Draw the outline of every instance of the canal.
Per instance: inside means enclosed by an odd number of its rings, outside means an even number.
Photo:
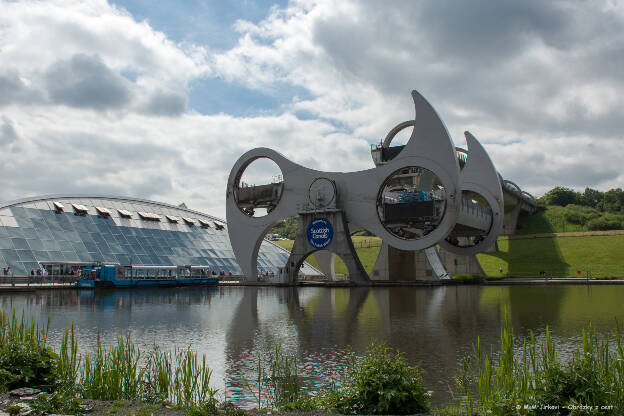
[[[147,350],[156,344],[165,349],[189,346],[200,353],[205,353],[213,371],[212,384],[228,397],[250,397],[242,386],[240,374],[253,378],[258,358],[265,360],[277,344],[286,352],[298,356],[302,373],[311,384],[325,382],[327,374],[339,374],[347,351],[363,352],[374,339],[404,352],[410,363],[418,364],[423,368],[426,387],[434,392],[433,403],[447,402],[458,364],[464,356],[471,354],[473,345],[479,338],[486,351],[496,351],[503,317],[506,310],[516,335],[528,336],[532,330],[537,338],[543,338],[547,324],[561,354],[568,355],[580,344],[581,329],[592,325],[599,334],[612,334],[616,323],[624,321],[624,286],[480,286],[472,285],[423,288],[305,288],[243,287],[148,289],[96,291],[61,290],[0,294],[0,308],[8,313],[13,309],[41,322],[50,319],[49,339],[53,348],[59,345],[61,332],[73,324],[77,333],[81,353],[94,351],[98,332],[104,344],[113,344],[118,334],[130,333],[136,344]]]

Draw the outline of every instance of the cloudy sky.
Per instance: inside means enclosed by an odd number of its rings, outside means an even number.
[[[417,88],[437,109],[457,145],[464,145],[463,130],[470,130],[485,146],[501,174],[537,196],[556,185],[605,189],[624,186],[621,145],[624,132],[624,1],[561,2],[484,0],[467,2],[434,0],[356,1],[257,0],[203,1],[100,0],[0,1],[0,201],[50,193],[84,193],[134,196],[177,204],[183,201],[190,207],[223,217],[226,179],[235,160],[246,150],[265,145],[308,167],[349,171],[372,167],[369,144],[378,142],[394,125],[414,117],[410,91]]]

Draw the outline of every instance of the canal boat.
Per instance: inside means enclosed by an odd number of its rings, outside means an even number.
[[[81,276],[77,283],[78,288],[108,288],[119,287],[123,288],[138,287],[156,287],[202,285],[217,285],[219,276],[207,266],[193,266],[189,265],[183,266],[124,266],[111,264],[109,265],[88,266],[81,271]]]

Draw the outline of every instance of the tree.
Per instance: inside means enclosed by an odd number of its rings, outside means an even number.
[[[624,210],[624,191],[620,188],[615,189],[611,189],[604,193],[604,211],[609,212],[620,212]]]
[[[569,188],[557,186],[551,190],[546,193],[542,198],[547,205],[551,205],[566,206],[570,204],[581,204],[582,197],[580,193],[573,190]]]
[[[604,197],[604,193],[594,189],[590,188],[585,188],[585,189],[582,195],[582,204],[596,208],[602,203]]]

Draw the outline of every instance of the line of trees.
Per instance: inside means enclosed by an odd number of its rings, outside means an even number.
[[[538,203],[543,207],[548,206],[559,206],[563,207],[563,218],[566,222],[578,225],[590,231],[597,230],[611,230],[624,229],[624,191],[620,188],[613,189],[603,192],[590,188],[586,188],[583,193],[564,187],[555,187],[538,199]]]
[[[590,188],[585,188],[583,193],[575,191],[569,188],[558,186],[545,193],[545,195],[537,200],[545,205],[567,206],[571,204],[592,207],[602,212],[619,213],[624,212],[624,191],[620,188],[613,189],[603,192]]]

